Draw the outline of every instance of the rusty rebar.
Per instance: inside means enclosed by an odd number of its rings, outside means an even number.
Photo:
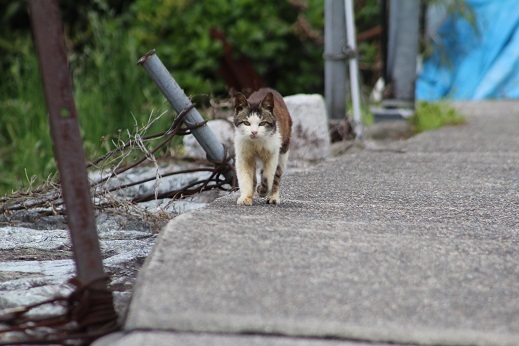
[[[102,292],[108,292],[109,299],[102,302],[103,307],[110,311],[110,318],[115,322],[117,317],[114,307],[112,295],[107,286],[107,279],[103,266],[93,207],[85,164],[85,158],[72,90],[72,82],[67,62],[66,49],[59,8],[56,0],[29,0],[29,8],[35,45],[37,50],[46,103],[54,148],[54,152],[58,168],[75,262],[77,275],[79,282],[91,283],[90,289]],[[96,326],[96,303],[85,309],[81,320],[89,320],[88,327],[84,330],[90,332],[103,325],[105,321],[98,320],[100,326]]]
[[[85,168],[85,158],[72,91],[72,82],[67,62],[65,41],[63,35],[59,8],[56,0],[30,0],[29,7],[39,61],[54,148],[67,214],[67,219],[70,231],[78,277],[82,280],[89,282],[105,276],[90,193],[90,189]],[[101,282],[97,283],[101,286],[106,286]]]
[[[75,277],[68,281],[73,292],[66,296],[59,296],[27,306],[11,308],[0,310],[0,345],[72,344],[77,345],[87,344],[99,337],[118,330],[117,317],[114,310],[110,308],[112,301],[112,292],[106,288],[101,289],[95,288],[97,281],[103,281],[107,278],[101,278],[91,283],[83,283]],[[42,306],[60,306],[64,310],[49,316],[35,316],[30,313]],[[11,334],[11,340],[6,340],[5,336]]]

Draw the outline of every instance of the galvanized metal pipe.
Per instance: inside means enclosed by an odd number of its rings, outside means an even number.
[[[421,1],[395,0],[390,1],[390,21],[389,25],[390,29],[388,63],[389,75],[394,86],[395,98],[401,101],[407,101],[410,108],[414,108],[415,90],[415,83],[417,72],[417,61],[419,41],[419,24]]]
[[[363,135],[363,131],[360,106],[360,97],[359,72],[357,55],[355,53],[349,60],[350,82],[351,95],[353,108],[353,116],[356,139],[362,139]],[[356,39],[354,17],[354,8],[352,0],[345,0],[345,16],[347,40],[349,48],[355,52],[356,52]]]
[[[142,66],[157,85],[161,91],[178,114],[192,104],[184,92],[174,79],[153,50],[138,60],[138,65]],[[224,148],[222,144],[207,125],[192,129],[192,133],[207,154],[208,159],[214,162],[220,162],[226,159]],[[187,125],[200,123],[205,120],[194,107],[185,115],[184,119]]]
[[[93,282],[92,288],[106,289],[105,274],[103,267],[101,254],[86,169],[85,158],[72,91],[72,82],[67,63],[66,49],[61,22],[61,18],[58,5],[56,0],[29,0],[29,9],[35,43],[38,54],[40,67],[54,148],[66,210],[67,218],[78,277],[83,285]]]
[[[344,2],[340,0],[325,0],[325,51],[324,55],[325,63],[325,94],[326,106],[329,119],[344,119],[347,111],[346,106],[347,83],[346,76],[346,58],[345,49],[347,41],[346,38],[346,29],[344,11]]]

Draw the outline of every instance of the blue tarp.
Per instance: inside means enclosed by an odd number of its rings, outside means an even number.
[[[432,55],[424,60],[423,67],[416,84],[416,98],[420,100],[432,101],[444,98],[458,100],[469,100],[519,98],[519,0],[466,0],[467,4],[473,9],[477,24],[476,28],[463,18],[452,16],[448,17],[438,29]]]

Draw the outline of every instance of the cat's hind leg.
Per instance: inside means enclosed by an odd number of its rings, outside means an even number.
[[[254,172],[253,177],[253,192],[256,188],[257,184],[257,177],[256,172]],[[260,173],[262,176],[262,171]],[[261,180],[261,177],[260,178]]]
[[[268,195],[269,191],[271,191],[278,162],[279,156],[279,152],[276,152],[271,155],[263,158],[263,167],[262,171],[261,182],[257,190],[260,196],[260,197],[264,197]]]
[[[263,170],[261,170],[260,173],[260,185],[258,185],[257,190],[258,193],[261,198],[266,197],[268,193],[268,181],[265,177],[264,179]]]

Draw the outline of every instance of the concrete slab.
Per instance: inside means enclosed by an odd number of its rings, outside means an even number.
[[[311,340],[315,346],[329,338],[366,342],[383,342],[433,345],[516,345],[519,338],[519,199],[519,108],[481,107],[482,114],[473,109],[466,125],[426,133],[387,149],[367,150],[328,161],[311,169],[284,177],[281,206],[264,205],[259,199],[253,207],[235,206],[236,195],[221,198],[207,208],[174,218],[162,232],[140,275],[125,327],[125,331],[146,330],[259,335],[258,345],[270,345],[271,336],[282,335]]]
[[[340,340],[324,340],[309,338],[297,338],[276,336],[254,335],[214,334],[204,333],[183,333],[160,331],[151,332],[149,331],[136,331],[128,333],[120,333],[107,337],[96,342],[96,346],[141,346],[145,345],[162,346],[213,346],[217,345],[228,346],[330,346],[390,346],[390,344],[368,343]]]

